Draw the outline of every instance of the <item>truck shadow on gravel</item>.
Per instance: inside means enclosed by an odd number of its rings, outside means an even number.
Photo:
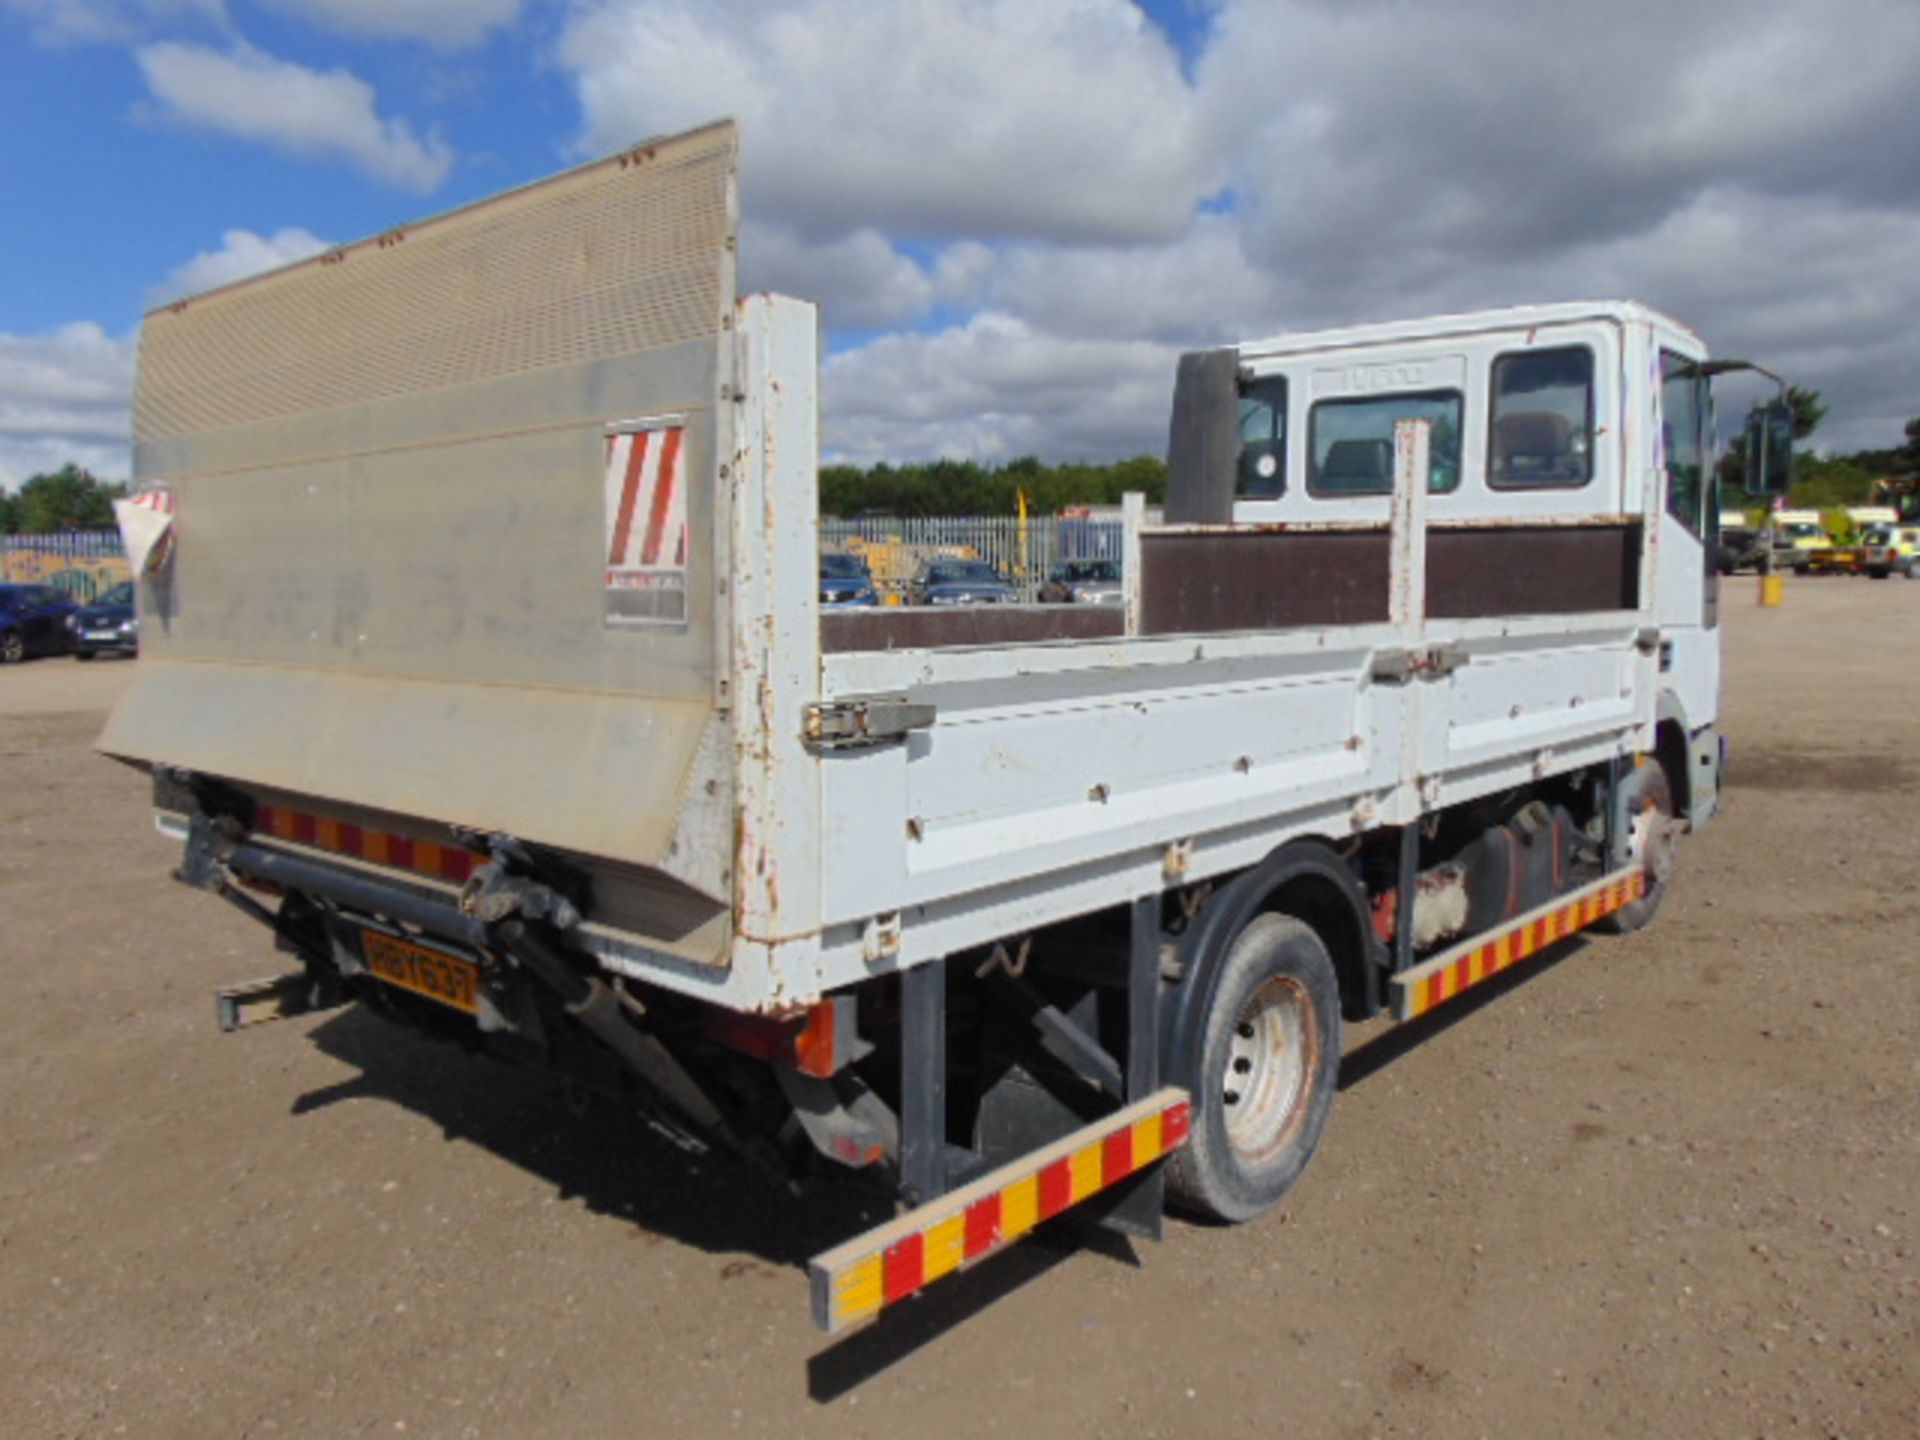
[[[669,1241],[727,1259],[716,1268],[722,1280],[782,1270],[792,1286],[795,1314],[805,1314],[805,1263],[814,1255],[888,1218],[887,1207],[852,1187],[821,1184],[794,1197],[754,1178],[724,1153],[692,1154],[656,1131],[636,1114],[607,1101],[579,1114],[546,1077],[405,1032],[365,1010],[350,1008],[315,1028],[308,1037],[322,1052],[359,1072],[349,1079],[299,1096],[292,1108],[296,1117],[348,1102],[375,1100],[399,1106],[436,1124],[446,1141],[475,1144],[554,1186],[557,1195],[623,1224],[633,1239],[649,1246]],[[908,1306],[818,1352],[807,1362],[806,1393],[819,1404],[840,1399],[1009,1295],[1086,1250],[1127,1265],[1140,1263],[1128,1240],[1084,1226],[1059,1225],[942,1282]]]
[[[791,1276],[796,1310],[804,1304],[804,1266],[810,1257],[888,1218],[886,1206],[852,1187],[820,1184],[795,1197],[756,1180],[724,1153],[691,1153],[652,1128],[643,1118],[608,1101],[578,1113],[546,1076],[429,1041],[361,1009],[349,1009],[315,1028],[308,1037],[324,1053],[359,1072],[349,1079],[298,1097],[292,1110],[300,1116],[343,1102],[373,1100],[397,1105],[436,1124],[445,1139],[477,1145],[552,1185],[559,1200],[574,1200],[624,1226],[635,1240],[651,1246],[667,1240],[726,1259],[718,1268],[723,1280],[779,1268]],[[1086,1225],[1056,1225],[925,1292],[918,1300],[816,1353],[807,1364],[807,1394],[818,1404],[838,1400],[1084,1251],[1125,1265],[1142,1263],[1129,1241]],[[1593,948],[1595,942],[1576,935],[1413,1022],[1390,1026],[1349,1049],[1340,1068],[1340,1089],[1351,1089],[1502,997]]]
[[[438,1125],[445,1139],[477,1145],[554,1186],[557,1196],[629,1225],[633,1239],[650,1245],[669,1240],[735,1261],[731,1274],[744,1274],[738,1256],[799,1270],[812,1255],[885,1218],[882,1206],[855,1190],[822,1185],[795,1196],[758,1180],[723,1152],[688,1152],[635,1113],[607,1100],[580,1111],[545,1075],[425,1039],[359,1008],[350,1008],[315,1028],[308,1037],[322,1052],[359,1072],[350,1079],[300,1096],[292,1106],[296,1116],[348,1101],[378,1100],[400,1106]]]
[[[1338,1087],[1341,1092],[1357,1087],[1415,1050],[1519,988],[1541,978],[1554,969],[1600,946],[1602,954],[1608,938],[1594,939],[1582,934],[1558,942],[1522,963],[1475,986],[1415,1020],[1394,1024],[1346,1050],[1341,1064]]]

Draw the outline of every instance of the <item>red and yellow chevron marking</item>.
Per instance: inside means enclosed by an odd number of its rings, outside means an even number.
[[[1043,1222],[1145,1168],[1187,1142],[1190,1119],[1189,1098],[1184,1090],[1170,1087],[815,1258],[809,1266],[815,1319],[828,1333],[839,1333],[1023,1236]]]
[[[1645,871],[1638,868],[1618,871],[1531,912],[1494,937],[1472,939],[1394,977],[1396,988],[1395,1017],[1400,1020],[1412,1019],[1506,969],[1528,959],[1555,942],[1568,937],[1641,897],[1645,889]]]
[[[257,832],[301,844],[462,884],[485,858],[458,847],[398,835],[279,805],[257,804],[254,808],[254,827]]]

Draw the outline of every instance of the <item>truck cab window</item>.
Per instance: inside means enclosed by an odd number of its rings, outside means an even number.
[[[1243,387],[1240,405],[1240,449],[1235,493],[1242,498],[1275,498],[1286,492],[1286,453],[1287,385],[1284,376],[1270,376],[1249,380]]]
[[[1592,349],[1576,346],[1505,354],[1495,360],[1492,371],[1492,390],[1489,483],[1498,488],[1581,487],[1592,475],[1594,360]]]
[[[1667,510],[1696,536],[1704,534],[1707,496],[1704,435],[1707,381],[1694,363],[1672,352],[1661,352],[1661,422],[1667,484]]]
[[[1393,486],[1394,426],[1403,419],[1425,419],[1431,423],[1429,492],[1450,493],[1459,485],[1462,396],[1456,390],[1321,401],[1311,409],[1309,494],[1325,497],[1391,494]]]

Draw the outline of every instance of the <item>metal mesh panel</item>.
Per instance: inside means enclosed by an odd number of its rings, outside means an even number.
[[[143,327],[135,405],[136,439],[160,440],[665,347],[715,335],[722,326],[735,132],[726,124],[605,160],[511,194],[156,312]]]

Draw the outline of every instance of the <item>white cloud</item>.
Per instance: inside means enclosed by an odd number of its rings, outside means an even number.
[[[1099,341],[1050,336],[1015,317],[989,312],[936,334],[893,334],[830,358],[824,369],[823,444],[831,459],[857,463],[943,456],[998,461],[1030,453],[1057,458],[1098,458],[1164,450],[1177,349],[1147,341]]]
[[[1212,127],[1242,131],[1239,180],[1248,201],[1250,252],[1275,273],[1309,277],[1337,299],[1445,271],[1464,260],[1512,261],[1651,230],[1707,186],[1798,196],[1820,204],[1920,200],[1920,147],[1914,146],[1906,62],[1920,42],[1920,9],[1873,0],[1834,0],[1816,10],[1777,0],[1730,8],[1629,0],[1607,7],[1539,5],[1519,9],[1493,0],[1387,10],[1376,0],[1332,7],[1314,0],[1241,0],[1223,9],[1197,77]],[[1472,56],[1471,63],[1436,64],[1435,56]]]
[[[949,305],[989,308],[1014,314],[1051,333],[1086,338],[1147,339],[1212,345],[1226,336],[1256,334],[1269,330],[1283,317],[1286,287],[1251,261],[1244,250],[1240,225],[1229,215],[1203,214],[1179,237],[1163,245],[1079,246],[1030,243],[997,247],[962,243],[943,252],[935,269],[942,295]]]
[[[125,478],[129,470],[130,398],[136,343],[130,338],[118,340],[93,323],[75,323],[41,335],[0,334],[0,487],[12,489],[29,476],[74,461],[106,479]]]
[[[911,236],[1003,235],[1108,240],[1170,237],[1184,230],[1193,204],[1219,185],[1223,158],[1205,143],[1176,51],[1129,0],[805,0],[775,10],[751,0],[579,0],[559,48],[560,63],[573,72],[585,115],[584,146],[601,152],[731,113],[744,124],[743,188],[751,215],[827,238],[870,228]]]
[[[826,325],[839,330],[863,330],[909,324],[925,313],[936,301],[936,283],[913,260],[901,254],[874,230],[862,230],[835,240],[811,243],[786,227],[746,222],[741,237],[741,293],[765,290],[803,297],[820,305]]]
[[[143,47],[137,55],[150,89],[171,116],[184,123],[270,144],[297,155],[342,157],[377,179],[415,192],[431,192],[444,181],[454,162],[454,151],[437,137],[418,138],[407,121],[380,117],[373,87],[346,70],[317,71],[241,45],[223,53],[204,46],[170,42]]]
[[[267,237],[242,228],[225,231],[219,249],[199,253],[170,272],[167,278],[151,292],[149,304],[156,307],[182,297],[199,294],[304,259],[331,248],[331,244],[298,227],[285,227]]]
[[[37,42],[50,45],[102,42],[129,42],[149,36],[162,28],[194,22],[225,28],[227,21],[226,0],[0,0],[0,7],[26,17]]]
[[[1823,393],[1834,408],[1818,439],[1832,450],[1893,445],[1920,397],[1920,115],[1908,101],[1907,57],[1920,52],[1920,8],[1878,0],[1838,0],[1816,12],[1778,0],[1757,0],[1739,13],[1634,0],[1612,9],[1551,5],[1524,10],[1486,0],[1420,9],[1374,0],[1231,0],[1218,8],[1193,77],[1189,153],[1228,157],[1233,204],[1199,208],[1194,188],[1178,191],[1182,227],[1088,244],[1051,229],[1008,241],[990,201],[953,218],[950,242],[927,268],[943,311],[976,317],[935,334],[886,336],[829,362],[826,442],[845,458],[1113,454],[1162,446],[1175,350],[1297,329],[1553,299],[1633,297],[1658,305],[1699,329],[1720,354],[1748,355]],[[826,184],[850,152],[789,134],[780,141],[790,190]],[[929,147],[923,184],[951,184],[959,208],[979,187]],[[897,222],[852,192],[839,208],[888,236]],[[652,38],[665,47],[713,36],[656,25]],[[721,88],[761,82],[764,70],[733,56],[742,71]],[[751,123],[743,140],[749,158],[760,139]]]
[[[305,18],[320,27],[348,35],[390,39],[418,39],[443,48],[460,48],[478,43],[492,30],[509,25],[518,18],[522,0],[266,0],[273,8]]]

